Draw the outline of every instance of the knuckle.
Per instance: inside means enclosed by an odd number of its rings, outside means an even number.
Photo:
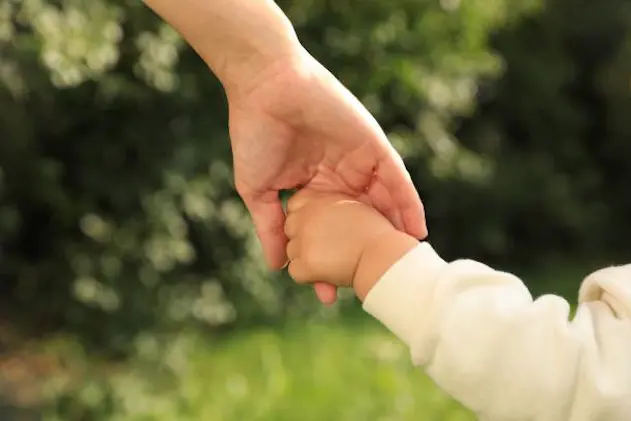
[[[292,214],[289,214],[285,220],[284,229],[285,234],[288,238],[292,238],[296,233],[297,229],[297,225],[296,216]]]
[[[295,212],[307,205],[315,198],[319,197],[319,195],[315,190],[304,188],[299,190],[288,200],[287,204],[287,208],[288,212]]]
[[[301,284],[309,282],[308,272],[303,265],[299,262],[294,261],[289,263],[288,271],[293,280],[297,283]]]
[[[295,212],[301,208],[306,203],[307,199],[303,193],[301,192],[297,192],[299,193],[296,193],[288,200],[287,205],[287,209],[289,213]]]
[[[287,257],[291,260],[295,260],[299,255],[299,245],[295,239],[294,240],[290,240],[290,241],[287,245]]]

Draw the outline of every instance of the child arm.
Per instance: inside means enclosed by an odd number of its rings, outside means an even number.
[[[570,307],[566,301],[556,296],[544,296],[534,301],[526,286],[516,277],[470,260],[461,260],[450,263],[443,261],[426,242],[414,247],[388,269],[366,294],[364,309],[383,323],[410,347],[413,363],[423,367],[441,388],[475,412],[483,421],[625,421],[631,418],[631,265],[604,269],[593,274],[585,280],[581,289],[576,317],[568,322]]]

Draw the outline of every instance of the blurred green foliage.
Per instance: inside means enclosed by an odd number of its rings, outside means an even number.
[[[74,331],[101,350],[123,351],[138,332],[194,321],[211,327],[280,316],[289,311],[298,293],[286,280],[265,272],[247,215],[233,190],[225,101],[219,84],[177,34],[137,1],[9,0],[0,6],[0,136],[0,231],[2,288],[8,315],[39,331]],[[621,0],[602,1],[556,0],[545,3],[504,0],[367,2],[304,0],[280,3],[292,19],[304,44],[370,108],[405,157],[425,200],[434,244],[449,255],[479,257],[491,262],[531,264],[549,254],[604,253],[624,249],[631,201],[625,189],[631,178],[631,124],[626,116],[629,109],[629,5]],[[305,308],[305,297],[293,309]]]
[[[443,201],[441,217],[460,228],[463,250],[479,250],[485,259],[508,261],[523,266],[548,257],[557,258],[561,255],[594,258],[606,256],[608,264],[619,252],[623,257],[628,249],[628,216],[631,209],[626,191],[631,175],[631,140],[628,130],[630,121],[619,118],[623,114],[628,115],[631,95],[631,75],[628,64],[628,51],[631,4],[623,1],[609,0],[597,3],[578,0],[550,0],[536,13],[522,17],[517,23],[503,27],[491,36],[491,47],[504,58],[505,68],[500,79],[482,87],[474,114],[462,122],[455,132],[462,144],[489,160],[494,165],[493,182],[467,190],[462,207],[453,214],[455,198],[438,191],[431,196]],[[434,202],[429,212],[441,210],[441,206]]]
[[[279,329],[265,329],[252,333],[237,333],[219,342],[182,334],[163,348],[149,339],[143,343],[131,369],[110,368],[108,373],[94,374],[82,382],[75,378],[75,386],[60,390],[58,382],[48,384],[47,393],[55,397],[56,404],[45,411],[45,419],[51,421],[142,420],[295,421],[316,421],[333,419],[343,421],[370,420],[397,421],[418,420],[473,421],[474,417],[437,388],[422,372],[413,367],[405,347],[381,327],[338,324],[332,326],[312,323],[308,325],[294,325]],[[76,361],[85,361],[87,357],[66,348],[67,356]],[[159,362],[160,369],[147,370],[147,361]],[[165,383],[176,387],[163,388]]]
[[[138,342],[190,325],[214,332],[221,328],[265,322],[316,311],[311,291],[295,288],[283,275],[267,274],[247,215],[233,188],[225,99],[220,85],[193,51],[138,0],[5,0],[0,5],[0,316],[32,336],[61,332],[76,335],[94,357],[136,355]],[[613,260],[628,249],[631,171],[631,5],[623,0],[409,0],[360,2],[347,0],[280,0],[307,48],[365,103],[404,157],[425,202],[432,243],[448,257],[473,257],[504,266],[522,268],[548,264],[550,259]],[[374,407],[378,402],[358,402],[353,416],[319,412],[320,418],[363,419],[367,413],[395,416]],[[191,400],[200,399],[193,380],[182,387],[193,395],[171,401],[175,411],[188,411]],[[389,374],[365,373],[397,388]],[[187,418],[215,415],[211,405]],[[243,419],[247,414],[234,414],[220,419]],[[62,419],[97,419],[65,414]]]
[[[245,323],[285,314],[292,308],[307,309],[287,280],[267,275],[245,211],[233,193],[225,101],[220,86],[197,56],[140,2],[23,0],[2,3],[2,103],[0,166],[2,173],[0,219],[3,258],[1,267],[8,314],[37,331],[75,331],[98,351],[124,353],[137,332],[169,328],[192,321],[213,327],[237,321]],[[506,1],[454,3],[404,1],[399,4],[372,2],[358,8],[353,2],[300,2],[283,3],[305,44],[373,110],[405,153],[421,158],[426,167],[445,173],[444,164],[464,163],[481,172],[477,157],[461,154],[444,157],[442,142],[453,150],[460,150],[446,127],[453,116],[473,107],[478,76],[497,73],[499,60],[485,46],[489,29],[506,18]],[[367,64],[372,70],[368,80],[364,75]]]

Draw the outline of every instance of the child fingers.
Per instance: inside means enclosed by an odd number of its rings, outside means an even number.
[[[287,209],[289,213],[295,212],[302,208],[306,205],[316,197],[317,197],[317,192],[307,189],[302,189],[297,192],[288,200],[287,205]]]
[[[295,259],[296,260],[291,260],[288,267],[288,271],[290,275],[297,283],[302,284],[312,283],[311,274],[307,266],[303,260],[299,258]]]
[[[287,245],[286,250],[287,256],[289,260],[290,261],[294,260],[298,258],[300,254],[300,248],[299,243],[297,239],[291,239]]]
[[[297,235],[300,228],[300,221],[298,215],[295,213],[289,213],[286,218],[284,228],[284,232],[288,239],[294,238]]]

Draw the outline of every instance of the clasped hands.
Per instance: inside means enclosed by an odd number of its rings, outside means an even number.
[[[400,156],[394,149],[378,124],[357,98],[352,95],[339,81],[305,51],[270,65],[254,83],[228,89],[229,123],[234,161],[236,187],[251,215],[269,267],[278,270],[287,264],[287,252],[294,250],[294,246],[287,248],[288,238],[285,229],[285,214],[279,196],[280,190],[289,190],[299,187],[313,193],[330,194],[338,198],[343,197],[368,206],[373,215],[381,214],[396,229],[418,239],[424,238],[427,234],[422,203]],[[326,277],[319,279],[308,277],[314,282],[317,295],[323,303],[333,303],[336,299],[336,282]],[[289,272],[303,280],[300,265],[292,261]]]

